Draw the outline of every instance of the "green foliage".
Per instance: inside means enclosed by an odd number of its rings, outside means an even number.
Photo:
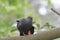
[[[47,27],[49,29],[55,28],[55,26],[51,25],[47,22],[45,25],[44,24],[42,28]]]
[[[53,3],[52,5],[51,0],[48,0],[48,5],[50,8],[54,8]]]
[[[15,0],[8,0],[10,6],[11,5],[17,5],[17,1]]]

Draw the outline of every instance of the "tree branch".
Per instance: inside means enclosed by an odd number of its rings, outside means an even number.
[[[56,14],[60,16],[60,13],[59,13],[55,10],[52,8],[51,9],[52,11],[56,13]]]
[[[51,40],[56,38],[60,38],[60,28],[56,28],[48,31],[42,31],[44,32],[41,31],[36,34],[29,37],[28,36],[20,37],[18,36],[14,37],[4,38],[0,39],[1,40],[23,40],[21,39],[26,40]]]

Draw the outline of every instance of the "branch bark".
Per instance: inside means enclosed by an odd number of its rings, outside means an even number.
[[[0,39],[1,40],[51,40],[56,38],[60,38],[60,28],[54,28],[56,29],[52,29],[48,31],[39,32],[36,34],[29,37],[28,36],[20,37],[18,36],[14,37],[4,38]]]
[[[56,13],[56,14],[60,16],[60,13],[59,13],[55,10],[52,8],[51,9],[52,11]]]

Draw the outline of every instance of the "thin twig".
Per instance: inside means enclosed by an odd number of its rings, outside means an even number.
[[[51,9],[52,11],[56,13],[56,14],[60,16],[60,13],[59,13],[55,10],[52,8]]]

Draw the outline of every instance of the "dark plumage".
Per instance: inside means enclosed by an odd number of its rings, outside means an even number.
[[[32,25],[32,17],[27,17],[29,18],[19,20],[18,22],[17,20],[17,27],[20,33],[20,36],[29,35],[28,33],[30,30],[30,34],[33,34],[34,32],[34,27]]]

